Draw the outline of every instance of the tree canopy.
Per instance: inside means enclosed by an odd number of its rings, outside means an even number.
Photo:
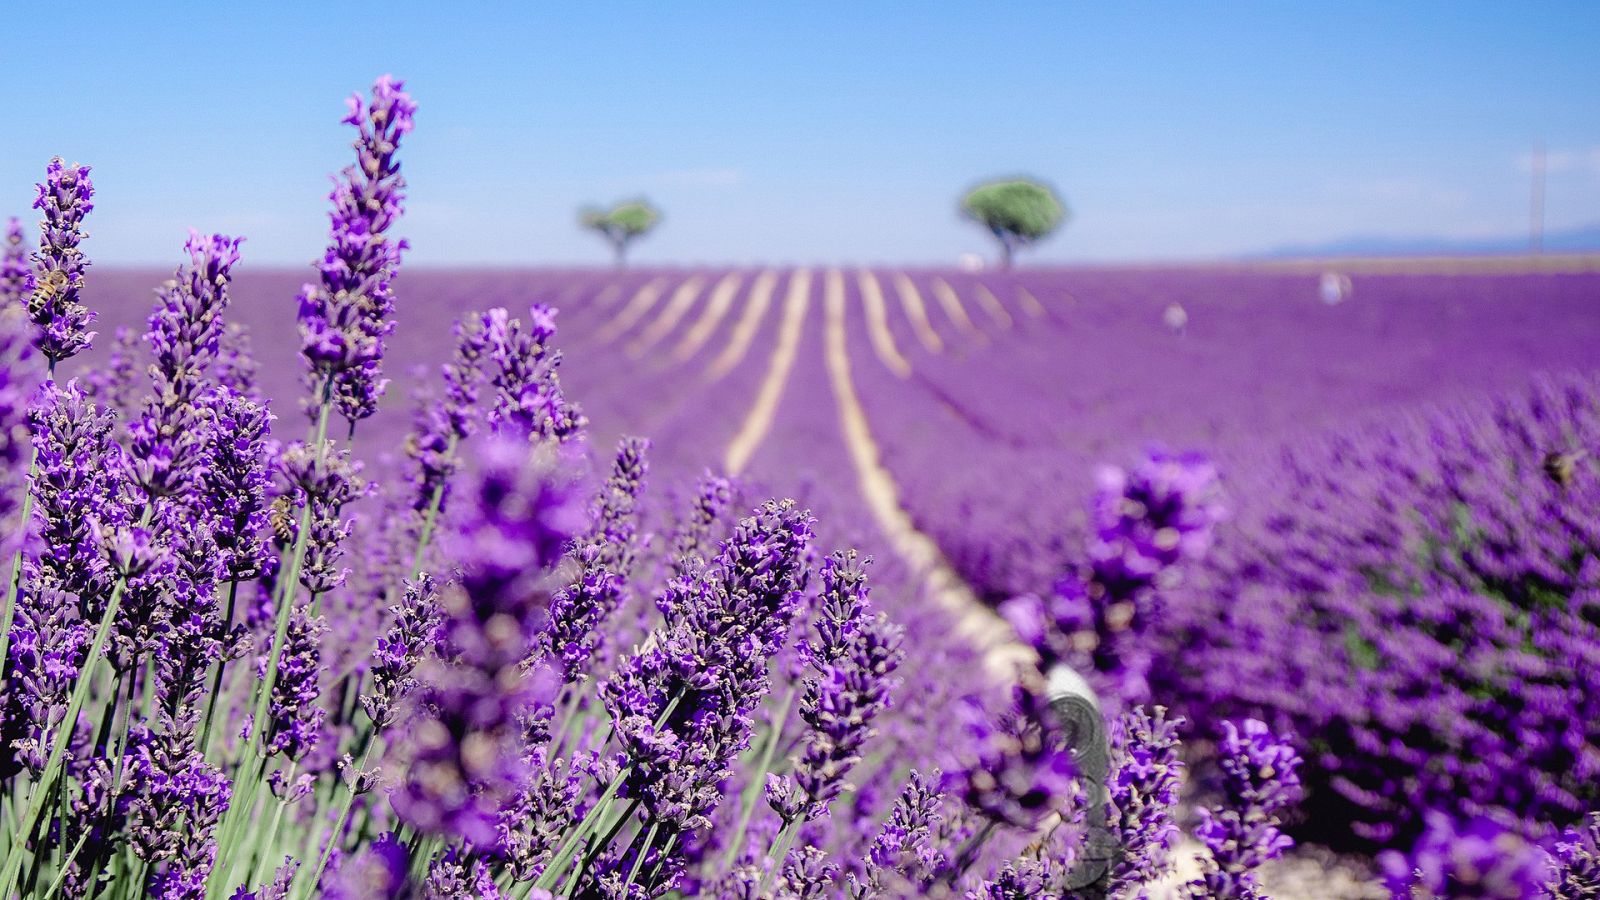
[[[963,215],[988,229],[1001,245],[1003,264],[1009,268],[1015,250],[1040,240],[1052,233],[1064,222],[1068,215],[1066,207],[1051,188],[1033,179],[1017,178],[984,183],[970,190],[961,201],[961,211]]]
[[[652,230],[661,220],[661,212],[646,200],[636,200],[617,204],[609,209],[588,207],[580,211],[579,221],[582,226],[599,233],[612,245],[618,265],[624,264],[628,245],[634,240]]]

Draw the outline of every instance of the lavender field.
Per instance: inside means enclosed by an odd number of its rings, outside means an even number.
[[[196,233],[161,271],[94,265],[95,171],[56,159],[42,173],[33,215],[10,224],[0,278],[0,419],[7,577],[0,718],[0,897],[84,898],[1207,897],[1318,896],[1288,874],[1324,864],[1348,882],[1338,896],[1594,897],[1600,885],[1600,414],[1600,264],[1586,256],[1345,266],[1327,277],[1320,266],[1042,267],[986,272],[891,267],[431,269],[407,266],[401,157],[416,107],[400,82],[385,77],[350,103],[354,156],[333,181],[326,254],[305,270],[255,266],[239,237]]]

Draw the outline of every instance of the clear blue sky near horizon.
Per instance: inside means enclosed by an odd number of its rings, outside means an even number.
[[[0,82],[0,214],[26,214],[46,159],[56,154],[93,165],[99,193],[87,252],[100,263],[175,263],[188,227],[244,234],[247,262],[301,265],[324,243],[327,174],[348,162],[342,98],[386,71],[405,78],[421,109],[402,151],[411,197],[402,232],[413,242],[410,265],[604,263],[604,245],[574,225],[579,205],[646,194],[667,211],[661,230],[638,246],[643,263],[954,263],[963,252],[990,253],[985,235],[955,214],[960,191],[984,177],[1030,172],[1056,185],[1074,212],[1068,227],[1027,257],[1040,262],[1217,257],[1358,235],[1484,237],[1527,233],[1530,147],[1543,141],[1549,160],[1547,229],[1600,222],[1600,3],[1139,3],[500,4],[460,10],[436,4],[328,2],[269,5],[91,3],[10,8]]]

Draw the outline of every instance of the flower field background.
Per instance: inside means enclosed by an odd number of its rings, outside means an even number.
[[[1600,800],[1600,277],[1588,258],[1352,268],[1347,286],[1289,266],[1040,270],[998,274],[869,268],[402,271],[404,187],[397,154],[415,107],[387,77],[352,102],[356,160],[334,183],[328,251],[311,272],[254,270],[237,238],[194,235],[174,271],[90,270],[91,170],[55,160],[39,188],[40,228],[12,227],[4,274],[8,556],[2,896],[211,897],[1001,897],[1266,896],[1260,867],[1302,840],[1354,854],[1402,896],[1594,896],[1600,876],[1591,812]],[[1200,850],[1196,872],[1175,881],[1171,854],[1181,835]]]

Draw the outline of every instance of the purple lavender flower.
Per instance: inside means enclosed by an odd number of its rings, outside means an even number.
[[[672,543],[672,553],[668,564],[671,577],[689,576],[702,565],[714,546],[714,530],[732,500],[733,486],[728,479],[706,472],[698,481],[695,497],[688,514],[675,531]]]
[[[807,676],[800,701],[800,718],[810,727],[792,777],[802,802],[775,807],[786,823],[801,817],[809,819],[825,814],[829,803],[843,790],[845,777],[857,762],[877,716],[887,707],[896,683],[891,676],[903,657],[903,631],[891,625],[883,614],[868,613],[868,590],[864,564],[853,551],[834,553],[822,566],[823,593],[816,625],[816,637],[808,642],[806,653],[813,671]]]
[[[423,516],[433,507],[436,516],[445,510],[449,482],[460,465],[459,445],[477,429],[479,415],[477,408],[479,389],[483,376],[481,360],[486,348],[486,337],[481,316],[469,316],[455,323],[456,348],[453,360],[439,368],[444,386],[442,400],[424,395],[417,404],[415,422],[406,439],[405,451],[415,467],[406,474],[414,490],[411,508]]]
[[[378,730],[386,729],[394,722],[398,706],[419,684],[414,674],[436,640],[440,614],[434,578],[424,572],[416,581],[407,583],[402,601],[391,609],[394,617],[386,633],[378,639],[370,667],[371,688],[359,700]]]
[[[30,271],[27,260],[23,227],[18,217],[10,217],[0,250],[0,307],[22,309],[28,301]]]
[[[1301,790],[1297,771],[1302,759],[1287,741],[1273,734],[1263,722],[1247,718],[1241,728],[1224,721],[1224,735],[1218,751],[1222,775],[1223,806],[1218,809],[1201,809],[1196,835],[1210,852],[1201,878],[1189,886],[1194,898],[1257,898],[1261,893],[1253,871],[1293,845],[1293,840],[1279,830],[1279,812],[1299,801]]]
[[[1390,850],[1380,856],[1380,865],[1395,896],[1434,898],[1489,898],[1509,900],[1544,896],[1550,869],[1547,854],[1498,822],[1481,816],[1460,827],[1443,813],[1431,811],[1425,815],[1426,829],[1409,856]]]
[[[207,388],[206,377],[216,357],[232,266],[239,261],[239,240],[216,234],[205,238],[193,232],[185,248],[191,259],[161,289],[145,337],[153,351],[154,363],[149,369],[153,391],[129,427],[129,454],[134,480],[149,497],[188,497],[197,472],[204,465],[204,394]]]
[[[1038,859],[1022,858],[1005,863],[992,879],[985,882],[979,891],[966,893],[968,900],[1030,900],[1047,895],[1056,878],[1048,861]]]
[[[326,711],[318,702],[322,671],[322,637],[328,628],[322,616],[313,616],[304,605],[291,609],[283,646],[278,659],[277,677],[273,680],[264,732],[264,746],[268,755],[282,754],[292,760],[298,760],[315,749],[319,741]],[[265,653],[257,659],[258,678],[264,678],[271,653]]]
[[[1600,813],[1591,813],[1580,827],[1568,828],[1554,843],[1551,859],[1554,877],[1548,886],[1549,893],[1558,900],[1592,900],[1600,895]]]
[[[655,644],[626,659],[600,691],[631,763],[628,790],[639,796],[649,817],[675,834],[709,825],[706,812],[718,802],[733,759],[749,745],[753,712],[769,690],[768,661],[787,634],[808,578],[812,518],[793,504],[769,501],[737,525],[713,564],[690,578],[678,579],[667,588],[660,602],[668,622]]]
[[[404,784],[391,798],[402,819],[423,832],[462,837],[472,846],[492,851],[500,845],[499,815],[525,777],[520,718],[537,705],[550,702],[560,679],[543,667],[522,668],[544,619],[552,571],[568,541],[584,526],[584,511],[573,481],[551,455],[519,441],[501,438],[484,444],[476,477],[465,497],[464,522],[446,543],[446,552],[461,568],[460,588],[444,594],[439,659],[428,662],[420,676],[424,686],[413,693],[418,718],[409,734],[409,767]]]
[[[343,121],[357,129],[356,164],[343,169],[330,196],[330,243],[318,266],[319,284],[304,286],[299,299],[302,351],[319,386],[325,382],[339,412],[353,423],[373,414],[386,386],[381,367],[385,338],[394,330],[391,282],[407,242],[390,239],[387,234],[402,212],[404,184],[395,156],[401,137],[412,130],[415,104],[403,90],[403,83],[385,74],[374,83],[370,103],[355,94],[349,101],[350,112]]]
[[[559,660],[566,682],[579,681],[605,635],[600,626],[612,616],[623,601],[625,588],[637,550],[638,503],[647,467],[644,456],[649,442],[638,438],[626,438],[620,443],[611,475],[604,484],[594,507],[594,522],[586,539],[574,550],[579,568],[576,578],[552,597],[549,624],[540,640],[540,652]]]
[[[973,755],[962,772],[952,774],[947,780],[961,791],[967,805],[995,824],[1030,828],[1051,812],[1062,812],[1081,798],[1076,765],[1058,730],[1047,701],[1031,689],[1016,687],[1012,707],[995,722],[975,704],[963,704],[959,711],[970,739]]]
[[[816,846],[802,846],[794,849],[787,855],[780,875],[781,885],[779,896],[784,900],[821,900],[833,896],[832,889],[839,879],[839,871],[837,866],[829,862],[827,854]]]
[[[25,563],[23,587],[19,590],[7,654],[6,732],[12,739],[17,758],[6,757],[5,774],[12,774],[19,762],[37,773],[43,768],[54,734],[63,724],[69,697],[91,640],[92,629],[77,616],[74,601],[32,562]]]
[[[198,736],[205,700],[206,675],[222,654],[215,601],[210,584],[195,584],[180,578],[173,585],[180,594],[168,607],[170,618],[161,636],[160,652],[154,655],[156,685],[153,724],[137,723],[131,731],[125,762],[126,782],[116,801],[135,853],[151,866],[154,896],[200,900],[217,854],[215,833],[230,800],[231,784],[219,769],[205,760]]]
[[[1102,703],[1113,711],[1123,704],[1141,703],[1149,698],[1148,676],[1153,654],[1149,633],[1160,616],[1159,589],[1172,583],[1178,562],[1198,556],[1210,545],[1215,524],[1224,517],[1215,469],[1196,454],[1173,455],[1157,450],[1132,472],[1103,468],[1094,511],[1095,536],[1089,543],[1085,565],[1061,578],[1051,598],[1024,596],[1008,601],[1001,610],[1023,639],[1039,652],[1043,669],[1065,663],[1087,679]]]
[[[200,482],[209,518],[210,536],[220,557],[218,561],[228,580],[240,581],[255,577],[265,570],[272,558],[265,544],[270,484],[270,461],[266,444],[272,416],[265,406],[241,395],[231,387],[219,386],[203,400],[210,417],[206,427]]]
[[[302,567],[299,576],[300,584],[313,594],[324,593],[343,585],[348,569],[339,566],[343,553],[342,543],[349,537],[353,524],[342,517],[344,506],[361,496],[367,487],[359,480],[360,464],[351,462],[349,450],[333,452],[325,445],[321,451],[297,441],[282,452],[281,471],[295,493],[280,498],[280,503],[309,510],[310,514]],[[281,521],[293,529],[300,524],[286,514]]]
[[[501,844],[517,881],[533,881],[540,876],[568,831],[576,822],[586,782],[595,775],[598,759],[591,754],[579,753],[571,759],[551,755],[550,748],[536,745],[528,756],[527,765],[532,775],[500,815]]]
[[[504,896],[495,883],[492,871],[483,859],[475,858],[458,847],[450,847],[434,858],[430,863],[422,894],[423,900],[500,900]]]
[[[1179,831],[1173,819],[1183,767],[1179,755],[1178,729],[1185,723],[1181,717],[1168,719],[1163,708],[1157,706],[1152,713],[1141,707],[1124,714],[1113,727],[1114,770],[1110,785],[1110,826],[1119,839],[1121,852],[1111,870],[1107,896],[1117,896],[1160,880],[1171,868],[1170,851]]]
[[[927,867],[925,858],[934,826],[942,819],[941,777],[937,771],[926,774],[913,769],[882,826],[867,850],[865,875],[859,879],[850,875],[851,897],[864,898],[883,895],[889,884],[899,880],[916,881]]]
[[[89,346],[95,335],[87,329],[95,315],[79,299],[88,262],[78,246],[86,235],[82,228],[82,221],[92,209],[93,186],[89,178],[89,167],[76,164],[68,166],[58,157],[48,164],[45,182],[38,185],[38,195],[33,207],[43,213],[39,248],[33,256],[34,270],[27,286],[29,316],[37,327],[36,344],[54,369],[55,364],[76,354]]]
[[[491,309],[483,315],[481,322],[490,370],[488,378],[495,391],[488,419],[492,428],[542,439],[567,440],[581,432],[586,422],[580,410],[565,399],[559,380],[560,352],[549,348],[555,334],[554,311],[536,304],[530,311],[528,324],[510,317],[504,308]]]

